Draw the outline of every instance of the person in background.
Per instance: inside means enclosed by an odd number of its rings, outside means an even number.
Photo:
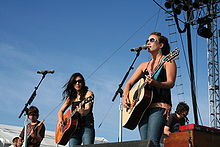
[[[21,138],[18,138],[17,145],[17,147],[22,147],[23,143],[23,142]]]
[[[34,106],[30,106],[27,112],[28,118],[30,121],[30,123],[28,123],[27,128],[27,143],[26,143],[28,147],[40,147],[40,145],[42,141],[45,136],[45,125],[38,120],[39,116],[39,112],[38,108]],[[19,136],[19,137],[23,142],[24,140],[24,129],[25,129],[24,127]]]
[[[185,125],[185,123],[188,119],[187,116],[189,111],[189,107],[185,102],[181,102],[177,105],[175,113],[172,113],[169,118],[164,128],[164,134],[168,136],[171,134],[169,133],[178,132],[179,132],[179,126]]]
[[[69,147],[73,147],[76,145],[80,145],[83,143],[84,145],[93,144],[94,144],[95,137],[94,120],[92,109],[93,109],[93,101],[90,101],[83,106],[80,106],[80,103],[90,97],[94,98],[94,95],[92,91],[88,90],[88,88],[85,83],[85,80],[81,73],[73,73],[68,82],[64,85],[63,98],[65,101],[61,107],[58,112],[58,124],[61,128],[64,124],[63,116],[66,109],[70,106],[71,106],[72,111],[75,110],[77,112],[74,118],[78,120],[78,124],[77,128],[75,132],[72,132],[72,134],[69,139]]]
[[[12,141],[12,145],[8,146],[11,147],[18,147],[17,144],[19,137],[14,137]]]
[[[151,33],[146,42],[147,50],[151,55],[152,59],[149,61],[141,63],[126,84],[124,90],[122,103],[124,108],[128,108],[132,105],[129,99],[129,91],[144,75],[145,79],[145,83],[152,88],[153,94],[152,102],[149,107],[145,112],[142,117],[138,125],[140,134],[142,140],[145,139],[149,139],[153,142],[156,147],[160,146],[160,140],[163,130],[167,116],[171,108],[171,88],[174,86],[176,77],[176,65],[174,60],[168,61],[170,62],[165,62],[160,71],[161,72],[157,72],[157,77],[151,77],[156,68],[161,62],[164,56],[168,55],[170,52],[170,48],[167,37],[160,35],[162,33],[156,32]]]

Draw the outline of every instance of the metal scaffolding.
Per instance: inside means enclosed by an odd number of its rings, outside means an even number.
[[[218,44],[219,32],[217,22],[218,14],[220,13],[219,8],[220,0],[180,0],[176,1],[171,0],[167,0],[164,4],[167,9],[172,9],[173,15],[176,21],[177,28],[179,33],[184,33],[185,29],[190,31],[190,25],[199,25],[197,32],[200,37],[208,38],[207,41],[208,45],[207,50],[207,56],[208,76],[208,89],[209,111],[209,126],[220,129],[220,112],[219,79],[219,63],[218,48]],[[182,10],[186,11],[187,17],[187,21],[184,23],[187,24],[184,29],[180,30],[179,23],[178,15],[180,15]],[[194,115],[195,123],[197,122],[197,105],[195,101],[193,104],[194,111]],[[194,90],[195,90],[193,85],[191,89],[192,93],[192,97],[195,97],[194,99],[191,100],[196,100],[196,98],[193,94]],[[188,33],[188,39],[191,44],[191,35],[192,34]],[[191,45],[188,45],[188,51],[191,51]],[[194,79],[191,78],[191,83],[194,84]],[[190,71],[190,75],[193,75],[193,71],[194,70]],[[188,63],[192,63],[192,58]],[[193,63],[191,66],[193,70]],[[189,55],[192,56],[191,52]]]
[[[208,39],[207,59],[208,69],[208,91],[209,109],[209,123],[210,127],[219,128],[220,128],[220,106],[219,87],[219,66],[218,47],[218,39],[219,35],[217,23],[217,14],[219,9],[218,7],[218,3],[220,2],[215,2],[215,0],[212,0],[211,4],[210,5],[210,10],[207,10],[208,15],[210,15],[212,19],[212,21],[210,24],[211,31],[213,32],[213,36],[212,37]]]

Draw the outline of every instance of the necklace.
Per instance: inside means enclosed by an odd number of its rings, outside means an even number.
[[[150,67],[149,70],[147,67],[150,77],[152,75],[155,70],[155,68],[159,65],[161,60],[163,56],[162,54],[159,59],[159,61],[158,59],[156,64],[156,58],[154,62],[153,58],[150,62],[149,60]],[[155,65],[155,66],[154,67],[154,65]]]

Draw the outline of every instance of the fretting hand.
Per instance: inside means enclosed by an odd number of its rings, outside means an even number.
[[[85,109],[81,106],[77,106],[76,109],[81,115],[82,116],[86,115],[85,114]]]
[[[145,82],[150,86],[155,86],[159,83],[157,81],[150,77],[152,76],[149,75],[144,76],[146,77]]]

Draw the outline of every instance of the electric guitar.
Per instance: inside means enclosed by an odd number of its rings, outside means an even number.
[[[136,128],[136,127],[140,121],[144,113],[150,105],[152,101],[153,96],[153,92],[150,88],[145,81],[145,77],[146,73],[144,73],[142,77],[137,83],[134,88],[132,88],[129,92],[130,107],[128,108],[124,108],[123,106],[122,115],[122,126],[124,127],[132,130]],[[171,60],[176,58],[179,54],[179,51],[177,47],[176,49],[171,52],[167,55],[162,58],[160,63],[155,67],[154,71],[151,75],[151,78],[153,78],[156,73],[160,70],[165,63],[166,62],[171,61]]]
[[[65,145],[66,145],[69,140],[70,136],[76,131],[78,124],[78,120],[73,118],[73,117],[77,111],[75,108],[72,112],[71,109],[69,109],[63,116],[63,126],[59,126],[59,125],[57,122],[55,136],[55,140],[56,144]],[[93,102],[94,98],[95,97],[91,96],[89,97],[84,99],[79,105],[80,107],[84,105],[89,102]]]

